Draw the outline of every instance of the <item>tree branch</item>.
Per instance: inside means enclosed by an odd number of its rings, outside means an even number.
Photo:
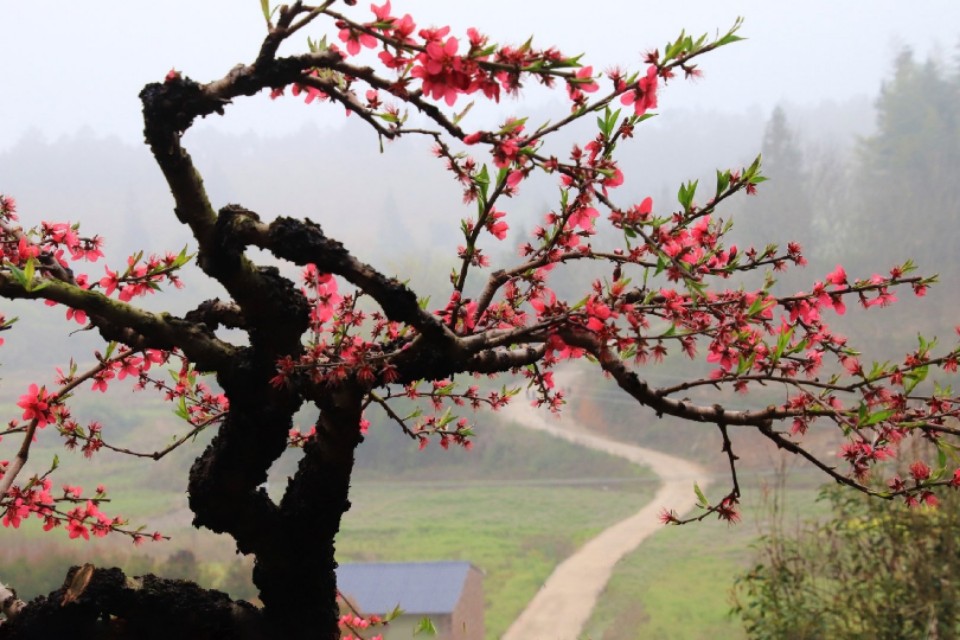
[[[105,339],[125,343],[133,349],[152,348],[165,350],[180,349],[203,371],[216,371],[230,365],[238,351],[235,346],[219,339],[202,326],[166,313],[156,314],[107,297],[100,293],[50,279],[32,283],[30,289],[18,283],[10,275],[0,274],[0,295],[7,298],[40,299],[50,300],[87,312]]]
[[[756,426],[770,426],[773,420],[791,415],[770,407],[759,410],[727,410],[722,405],[703,406],[684,401],[661,396],[634,372],[629,370],[618,357],[593,334],[581,329],[566,327],[558,332],[563,341],[567,344],[585,349],[598,360],[601,367],[615,379],[620,387],[642,404],[655,410],[658,415],[667,414],[698,422],[708,422],[716,424]]]

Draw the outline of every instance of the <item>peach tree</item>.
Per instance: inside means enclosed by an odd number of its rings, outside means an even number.
[[[65,307],[67,320],[96,330],[106,343],[92,358],[73,360],[50,381],[25,384],[18,412],[1,435],[19,444],[0,465],[0,508],[5,528],[33,517],[73,538],[126,535],[135,543],[164,536],[131,526],[118,514],[105,513],[105,486],[91,493],[52,481],[59,469],[28,471],[29,448],[38,437],[58,437],[90,456],[105,448],[156,460],[205,429],[216,433],[190,469],[187,488],[195,526],[233,537],[238,552],[255,556],[253,576],[263,607],[259,610],[190,584],[150,577],[127,579],[117,569],[76,569],[60,591],[25,606],[5,587],[3,637],[168,637],[337,637],[369,622],[337,605],[334,539],[347,508],[355,448],[363,441],[366,411],[379,410],[420,445],[470,446],[475,431],[463,409],[503,407],[525,384],[541,406],[557,411],[565,400],[552,375],[564,360],[587,360],[652,415],[671,415],[718,429],[730,470],[730,489],[712,501],[698,490],[699,519],[712,515],[735,522],[740,494],[731,429],[754,430],[846,486],[883,497],[934,503],[936,488],[960,484],[948,435],[956,435],[957,397],[926,379],[935,371],[955,372],[960,353],[924,341],[901,361],[872,365],[825,322],[849,303],[881,308],[895,301],[898,289],[922,295],[933,279],[916,276],[909,262],[881,275],[853,278],[839,267],[793,296],[775,294],[773,273],[805,262],[798,245],[737,248],[717,207],[741,193],[751,194],[763,180],[759,158],[748,167],[717,171],[715,185],[683,184],[676,203],[622,200],[616,196],[625,179],[617,157],[656,107],[660,90],[677,76],[699,76],[700,56],[739,39],[734,28],[715,37],[682,35],[645,55],[642,70],[596,70],[576,57],[531,42],[505,47],[472,28],[463,36],[395,14],[389,1],[361,12],[351,0],[318,4],[262,5],[268,31],[253,60],[203,84],[176,70],[141,91],[145,138],[175,201],[174,216],[193,235],[195,253],[135,254],[122,267],[100,267],[102,238],[67,222],[20,223],[13,197],[0,198],[0,295],[9,299],[36,299]],[[461,185],[467,210],[446,300],[435,310],[424,305],[410,286],[359,259],[315,222],[211,201],[182,137],[199,118],[223,115],[234,101],[265,91],[275,98],[334,104],[365,123],[382,141],[417,135],[430,140],[441,165]],[[84,390],[103,392],[125,378],[167,397],[188,429],[163,451],[135,451],[110,443],[110,425],[82,424],[71,413],[70,396]],[[569,112],[550,124],[512,117],[493,129],[467,126],[470,101],[496,101],[519,93],[525,82],[560,88],[569,100]],[[538,173],[553,176],[560,196],[511,261],[493,268],[491,247],[513,235],[510,199]],[[182,269],[191,261],[226,290],[229,299],[208,300],[182,316],[145,310],[137,299],[179,282]],[[913,437],[931,441],[937,459],[914,461],[909,477],[867,482],[872,470]],[[274,462],[291,446],[303,448],[299,466],[277,501],[261,489]],[[706,363],[681,383],[657,387],[644,374],[670,355]],[[843,437],[842,466],[817,455],[803,442],[806,431],[833,427]],[[557,295],[558,283],[579,270],[598,275],[575,297]],[[577,144],[558,149],[555,135],[582,121],[595,129]],[[770,405],[751,399],[758,386],[784,388],[784,400]],[[508,376],[501,390],[483,391],[469,375]],[[280,45],[309,33],[305,52],[281,57]],[[292,416],[306,406],[314,412],[313,428],[295,431]],[[255,263],[253,249],[271,254],[284,269]],[[757,287],[745,286],[746,272],[768,273]],[[409,414],[394,407],[413,400],[427,409]],[[664,523],[684,522],[677,512],[663,511]]]

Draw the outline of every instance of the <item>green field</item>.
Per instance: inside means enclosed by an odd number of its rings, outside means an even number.
[[[422,452],[394,430],[374,427],[361,449],[351,500],[354,506],[345,518],[338,545],[340,561],[469,560],[485,572],[488,638],[498,638],[560,561],[600,530],[636,511],[649,500],[657,486],[649,472],[614,457],[581,449],[541,433],[490,423],[481,428],[474,451],[443,451],[437,446]],[[174,537],[172,542],[145,545],[136,551],[125,539],[112,536],[92,543],[69,541],[62,531],[43,534],[36,522],[17,531],[3,531],[10,544],[0,556],[0,575],[21,582],[23,595],[32,596],[58,587],[69,565],[89,561],[102,565],[119,564],[136,573],[155,571],[168,577],[188,577],[246,598],[253,593],[244,567],[233,555],[230,539],[164,525],[159,528]],[[88,460],[52,446],[39,447],[34,458],[39,463],[58,452],[62,461],[59,477],[89,490],[98,482],[106,482],[114,501],[103,510],[119,512],[152,531],[157,522],[170,522],[164,515],[185,508],[186,469],[201,447],[195,445],[155,464],[107,454]],[[197,566],[185,568],[169,559],[182,549],[195,549]],[[156,414],[141,417],[141,430],[165,417]],[[292,458],[278,465],[277,476],[282,477]],[[183,576],[171,574],[179,568],[188,573]],[[136,428],[127,437],[136,441]]]
[[[767,485],[756,478],[750,478],[744,484],[744,498],[741,523],[733,525],[713,519],[679,527],[666,527],[618,564],[582,636],[594,640],[738,640],[746,637],[739,620],[729,615],[734,578],[749,566],[754,555],[750,545],[766,527],[771,517],[771,495],[766,492]],[[804,470],[788,478],[787,488],[775,495],[784,505],[780,515],[787,529],[799,518],[813,517],[828,513],[828,506],[817,501],[819,477]]]
[[[603,486],[540,486],[520,484],[509,486],[454,486],[447,488],[427,484],[416,487],[378,484],[355,486],[352,509],[346,517],[337,545],[341,561],[405,561],[457,559],[470,561],[485,572],[486,622],[487,638],[498,638],[548,577],[557,564],[603,528],[632,514],[652,496],[652,483],[633,481]]]
[[[346,515],[338,542],[340,561],[468,560],[484,571],[488,638],[498,638],[540,587],[556,565],[602,529],[633,513],[648,501],[657,487],[650,473],[615,457],[585,450],[537,432],[491,422],[480,427],[474,450],[444,451],[434,445],[422,453],[394,428],[375,424],[359,452],[352,497],[353,509]],[[35,525],[19,532],[5,531],[5,552],[0,557],[0,574],[25,581],[38,593],[57,587],[68,565],[89,560],[99,564],[119,564],[134,572],[155,571],[169,577],[188,577],[245,598],[255,593],[248,579],[249,562],[236,559],[229,539],[186,528],[185,472],[204,443],[194,443],[157,464],[104,453],[90,460],[50,445],[49,440],[32,457],[40,465],[58,451],[63,465],[57,476],[89,491],[96,482],[106,482],[114,501],[103,508],[173,535],[174,541],[140,548],[151,556],[135,555],[129,542],[111,537],[94,544],[68,541],[62,531],[43,535]],[[634,638],[742,638],[739,622],[728,617],[731,581],[751,560],[750,544],[767,513],[758,505],[759,482],[746,480],[743,523],[732,527],[716,521],[661,531],[620,563],[583,637],[610,640]],[[167,411],[151,409],[119,426],[125,444],[151,439],[158,445],[174,434]],[[790,504],[809,514],[818,478],[788,492]],[[184,566],[170,558],[183,549],[196,549],[196,566]],[[281,480],[293,468],[297,451],[279,464],[275,476]],[[279,481],[270,490],[282,489]]]

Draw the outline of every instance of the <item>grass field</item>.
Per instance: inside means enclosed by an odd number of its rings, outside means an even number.
[[[406,439],[390,432],[372,434],[357,469],[351,500],[354,506],[346,517],[338,541],[339,557],[343,562],[466,559],[485,571],[488,638],[498,638],[561,560],[605,527],[633,513],[650,499],[656,486],[650,473],[609,455],[584,450],[541,433],[490,424],[480,433],[475,450],[443,452],[437,447],[420,454]],[[244,578],[233,580],[234,590],[222,580],[239,568],[229,539],[185,528],[190,516],[185,509],[186,469],[203,444],[199,443],[155,464],[106,453],[89,460],[52,445],[38,447],[33,458],[40,464],[58,454],[63,465],[59,477],[88,491],[99,482],[106,483],[115,502],[103,505],[105,511],[118,513],[174,536],[173,542],[147,545],[136,551],[152,555],[156,563],[131,555],[135,548],[119,536],[83,543],[66,539],[64,532],[41,533],[37,521],[24,525],[19,532],[3,531],[10,539],[0,557],[0,571],[23,582],[25,596],[45,592],[59,586],[68,565],[84,562],[125,565],[132,571],[157,571],[171,577],[168,557],[184,548],[196,550],[198,577],[204,584],[246,596]],[[139,415],[138,429],[154,428],[166,415]],[[279,466],[278,475],[283,476],[288,462]],[[127,439],[137,440],[135,427]]]
[[[753,556],[751,545],[772,516],[769,502],[763,500],[765,483],[755,477],[744,482],[744,497],[741,523],[732,525],[712,519],[680,527],[666,527],[618,564],[610,581],[582,636],[594,640],[738,640],[745,637],[739,620],[729,615],[734,577],[748,568]],[[827,513],[827,506],[817,502],[819,477],[808,472],[801,472],[788,479],[787,488],[778,496],[785,506],[783,511],[784,522],[789,529],[791,521]]]
[[[338,546],[341,561],[468,560],[485,571],[487,638],[499,638],[560,561],[605,527],[637,511],[652,495],[657,486],[649,473],[619,459],[587,451],[545,435],[493,423],[481,430],[474,450],[445,452],[435,446],[421,453],[396,431],[374,429],[361,450],[351,499],[355,507],[346,515]],[[730,588],[734,575],[750,563],[750,546],[766,513],[758,504],[758,482],[746,481],[743,524],[731,527],[715,521],[681,528],[665,528],[620,563],[584,635],[593,640],[622,640],[635,638],[722,639],[743,637],[738,621],[728,618]],[[104,508],[175,535],[175,542],[140,550],[154,555],[159,573],[170,570],[162,561],[181,548],[197,548],[199,578],[210,586],[231,590],[224,580],[229,574],[244,596],[246,569],[236,562],[229,539],[168,527],[163,514],[184,511],[185,472],[202,446],[202,441],[156,464],[107,454],[89,461],[54,446],[39,447],[33,459],[39,462],[58,452],[64,465],[61,478],[87,488],[105,481],[115,501]],[[61,534],[40,534],[35,526],[16,535],[9,531],[8,558],[26,559],[36,574],[39,560],[52,552],[62,559],[63,569],[51,565],[49,589],[58,585],[66,566],[101,554],[102,561],[123,563],[126,546],[119,540],[101,540],[99,545],[79,544]],[[126,419],[135,425],[121,439],[138,442],[145,431],[160,442],[172,436],[168,412],[154,409]],[[818,509],[811,505],[818,479],[790,491],[789,503],[806,515]],[[294,460],[278,465],[278,477],[285,477]],[[176,520],[182,528],[189,517]]]
[[[354,507],[346,516],[337,548],[342,561],[403,561],[457,559],[470,561],[485,572],[484,588],[486,599],[486,638],[497,639],[544,582],[556,564],[605,527],[631,514],[652,497],[652,482],[626,481],[606,486],[540,486],[532,485],[439,487],[435,485],[401,486],[376,483],[355,486],[353,497]]]

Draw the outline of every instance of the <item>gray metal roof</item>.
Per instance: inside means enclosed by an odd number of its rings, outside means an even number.
[[[452,613],[461,596],[471,563],[459,561],[382,563],[343,564],[336,570],[339,590],[366,614],[387,614],[398,605],[408,614],[439,614]]]

